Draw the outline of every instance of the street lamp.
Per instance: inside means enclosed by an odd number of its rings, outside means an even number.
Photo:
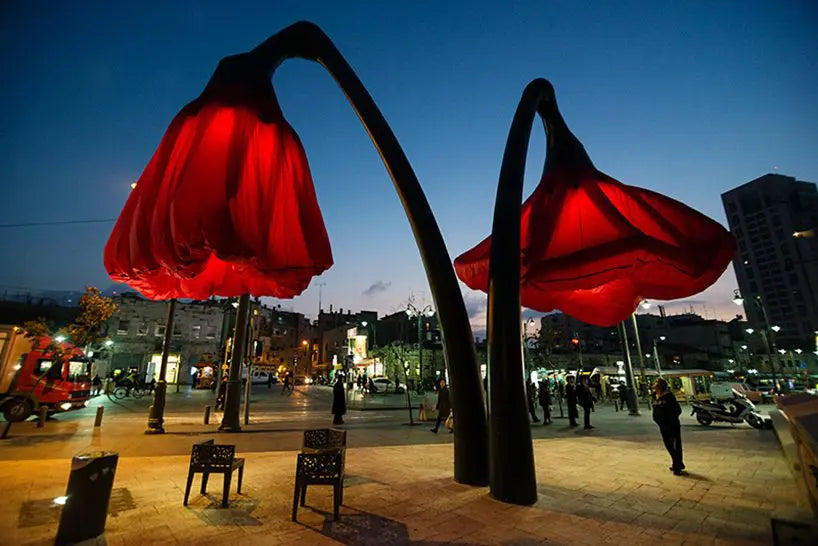
[[[764,328],[759,330],[769,359],[772,373],[773,385],[777,384],[776,372],[778,357],[775,353],[778,352],[775,340],[775,334],[781,330],[781,326],[770,324],[766,308],[762,300],[760,295],[757,295],[750,299],[757,308],[762,316]],[[734,289],[734,293],[733,302],[739,305],[743,305],[746,300],[743,298],[739,289]],[[744,330],[751,335],[754,331],[751,327]]]
[[[62,335],[57,335],[55,338],[55,340],[59,343],[63,343],[65,340],[66,342],[66,337]]]
[[[660,377],[662,376],[661,365],[660,359],[658,351],[658,341],[664,341],[667,339],[666,336],[662,335],[657,337],[659,338],[654,337],[653,342],[653,348],[654,356],[656,364],[657,372]]]
[[[416,317],[417,331],[418,339],[419,379],[422,386],[423,382],[422,353],[422,325],[421,320],[424,315],[430,317],[434,315],[434,311],[431,305],[426,305],[422,310],[418,310],[412,303],[408,303],[407,306],[406,313],[409,318]]]

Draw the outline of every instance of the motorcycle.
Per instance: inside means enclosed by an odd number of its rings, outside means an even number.
[[[691,400],[692,411],[691,415],[695,415],[698,422],[703,426],[707,426],[714,422],[722,422],[737,423],[746,422],[754,428],[761,429],[766,426],[765,419],[756,409],[754,404],[748,400],[745,396],[733,389],[733,397],[723,402],[710,400],[712,401]]]

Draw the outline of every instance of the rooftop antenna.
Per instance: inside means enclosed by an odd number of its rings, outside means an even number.
[[[318,309],[318,318],[320,321],[320,316],[322,308],[322,287],[326,285],[326,282],[319,282],[315,284],[319,287]]]

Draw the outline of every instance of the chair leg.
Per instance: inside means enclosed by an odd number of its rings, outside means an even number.
[[[307,484],[306,482],[302,484],[300,494],[300,502],[301,506],[305,506],[306,498]]]
[[[241,495],[241,488],[243,479],[243,475],[244,467],[243,465],[238,468],[238,482],[237,493]]]
[[[340,502],[341,494],[341,487],[340,483],[336,482],[333,486],[333,497],[334,519],[336,522],[339,518],[339,508],[341,501]]]
[[[340,504],[343,505],[344,487],[344,483],[342,479],[340,482]]]
[[[298,506],[298,502],[301,491],[301,484],[297,478],[294,485],[294,490],[292,510],[292,521],[296,521],[297,512]]]
[[[209,476],[209,472],[204,472],[203,474],[200,492],[203,495],[205,495]]]
[[[224,475],[224,485],[223,492],[222,507],[228,507],[229,501],[230,488],[232,477],[232,472],[227,471]]]
[[[194,470],[189,470],[183,504],[185,507],[188,503],[189,495],[193,480],[194,476]]]

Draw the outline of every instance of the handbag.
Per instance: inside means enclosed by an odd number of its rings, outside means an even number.
[[[444,425],[450,430],[454,429],[453,428],[453,417],[452,413],[449,413],[449,414],[444,423]]]

